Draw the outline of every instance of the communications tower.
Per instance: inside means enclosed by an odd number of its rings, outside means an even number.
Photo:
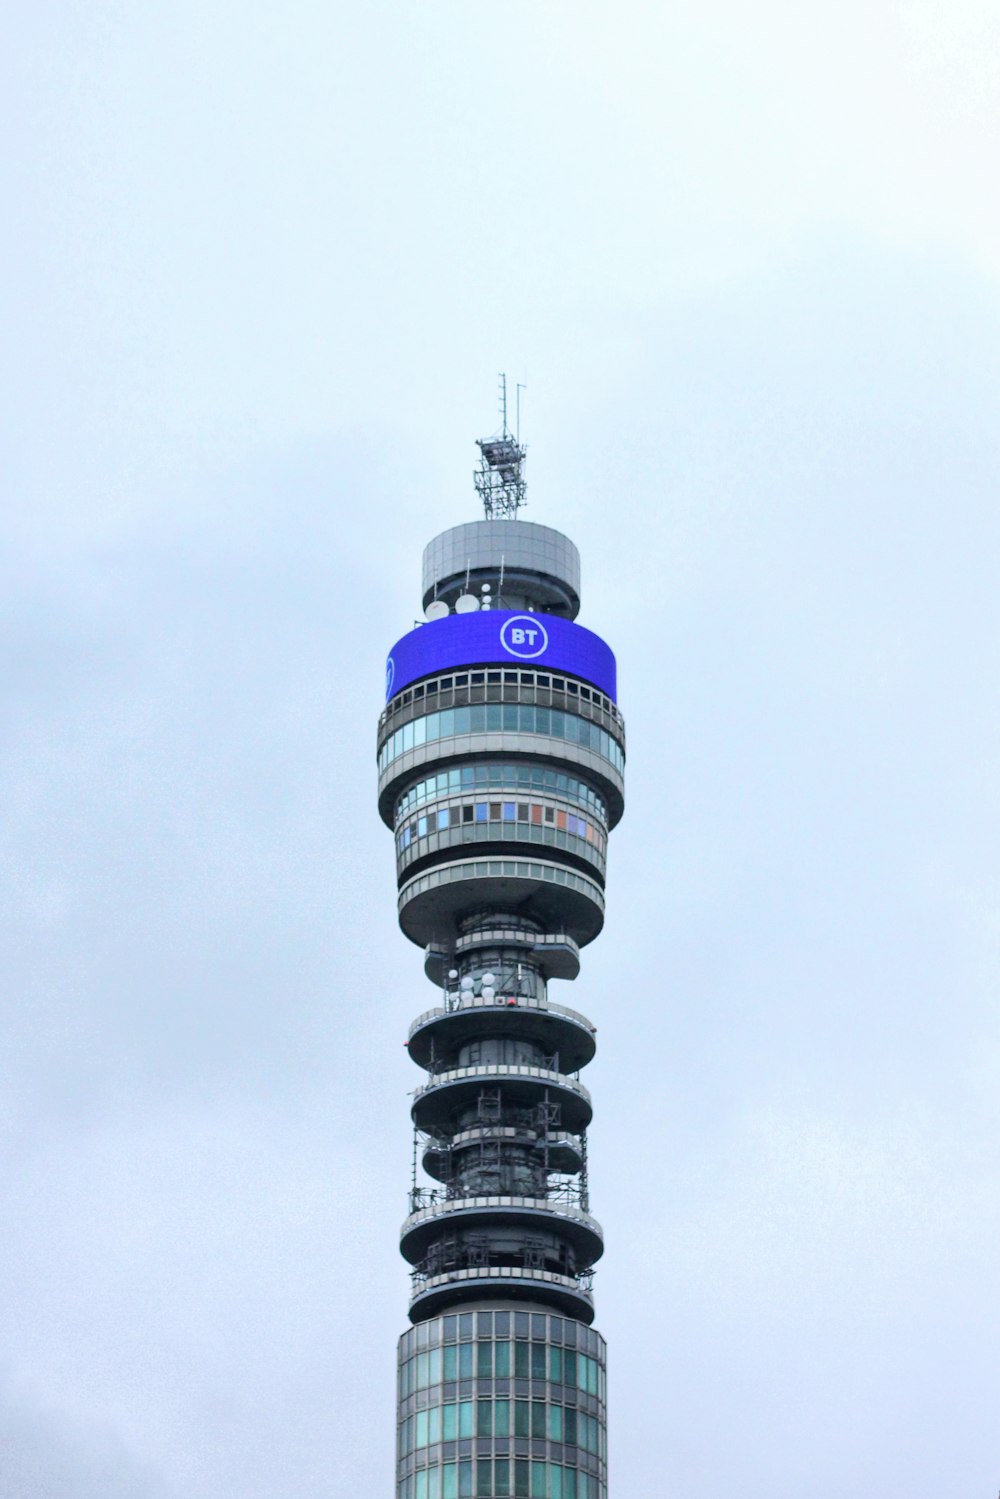
[[[401,1229],[400,1250],[411,1267],[410,1322],[398,1349],[397,1499],[607,1499],[605,1342],[593,1328],[593,1268],[603,1252],[603,1231],[590,1211],[586,1145],[593,1104],[579,1074],[595,1055],[595,1028],[587,1017],[549,998],[550,981],[576,979],[582,950],[603,925],[607,835],[623,815],[624,723],[617,705],[615,658],[604,640],[574,622],[580,607],[580,559],[574,543],[555,530],[517,518],[524,501],[524,449],[505,421],[502,435],[481,441],[476,483],[487,518],[448,529],[428,543],[423,557],[423,623],[396,642],[387,661],[386,703],[377,732],[379,812],[395,835],[399,924],[421,951],[436,1000],[409,1028],[408,1053],[423,1074],[413,1096],[414,1162],[408,1214]]]

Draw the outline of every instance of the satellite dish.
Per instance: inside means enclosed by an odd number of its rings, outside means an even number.
[[[487,1001],[492,1001],[495,997],[495,991],[492,987],[484,986],[482,990],[482,998]]]
[[[482,583],[480,592],[485,595],[489,595],[491,592],[491,586],[487,583]]]
[[[479,601],[474,595],[467,593],[463,593],[456,599],[455,609],[456,613],[462,614],[478,610],[480,606]]]
[[[449,970],[448,975],[449,979],[454,979],[458,977],[458,970],[453,968]]]
[[[426,620],[431,621],[446,617],[450,612],[449,607],[445,601],[440,599],[436,599],[429,604],[424,611]]]
[[[495,983],[495,975],[491,972],[483,973],[482,980],[483,985],[488,986],[493,986]]]
[[[465,975],[460,982],[460,989],[467,991],[472,990],[474,982],[470,975]]]

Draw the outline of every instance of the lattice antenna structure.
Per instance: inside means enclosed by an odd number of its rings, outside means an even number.
[[[526,448],[520,444],[518,435],[510,431],[507,424],[507,391],[506,374],[499,375],[502,431],[490,438],[476,440],[480,452],[480,463],[474,474],[475,487],[482,501],[486,519],[515,519],[520,508],[526,504],[526,483],[524,475]]]

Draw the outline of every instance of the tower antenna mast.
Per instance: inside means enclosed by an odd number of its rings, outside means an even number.
[[[479,465],[474,474],[474,482],[487,519],[515,519],[519,510],[526,502],[526,483],[524,475],[526,448],[519,442],[519,414],[521,385],[517,385],[517,433],[509,432],[507,424],[507,388],[506,373],[499,375],[500,410],[502,421],[502,431],[493,437],[476,440],[481,455]]]

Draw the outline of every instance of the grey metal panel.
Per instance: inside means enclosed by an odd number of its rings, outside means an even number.
[[[428,543],[423,556],[422,594],[425,600],[434,594],[435,586],[441,587],[465,574],[498,570],[502,561],[505,571],[543,574],[559,581],[579,604],[581,581],[580,555],[574,543],[559,531],[535,523],[513,520],[484,520],[459,525],[439,534]]]

